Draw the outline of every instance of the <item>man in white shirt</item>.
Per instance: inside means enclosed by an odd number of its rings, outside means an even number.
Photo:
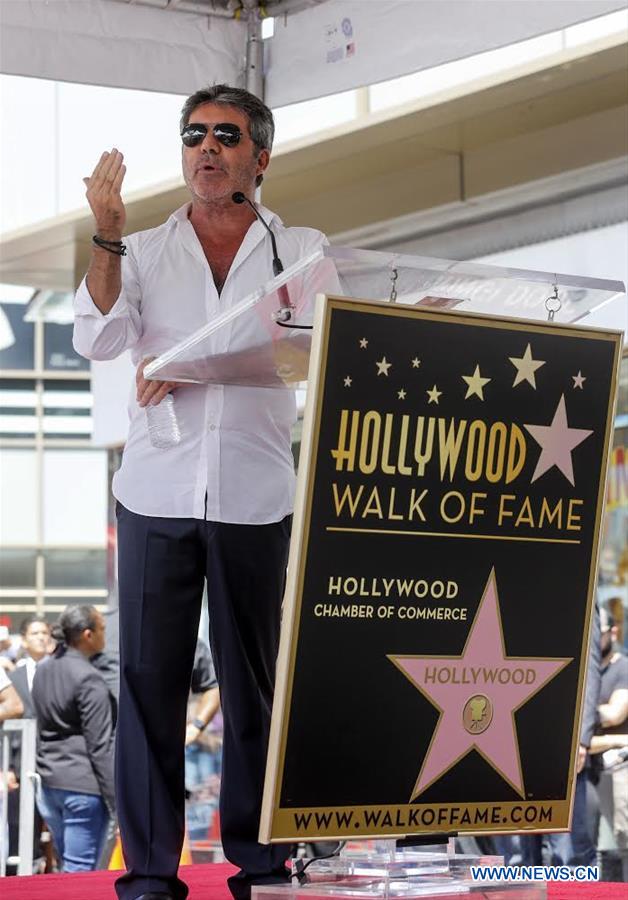
[[[36,669],[40,662],[47,658],[50,648],[51,633],[50,627],[43,617],[36,615],[32,615],[23,620],[20,627],[20,631],[23,654],[16,664],[18,669],[25,668],[27,680],[27,689],[30,694]]]
[[[269,162],[274,128],[271,111],[250,93],[220,85],[192,94],[183,107],[181,122],[183,174],[193,200],[157,228],[122,239],[126,215],[120,193],[125,169],[120,151],[105,152],[85,184],[97,231],[89,270],[75,297],[75,349],[90,359],[111,359],[130,347],[137,369],[137,395],[130,401],[130,430],[121,468],[112,482],[118,505],[121,677],[117,754],[117,802],[127,873],[116,884],[119,900],[184,900],[188,887],[176,876],[184,829],[183,754],[186,710],[204,579],[208,585],[211,645],[221,691],[224,720],[223,785],[220,810],[222,839],[226,856],[242,870],[228,882],[235,898],[250,897],[251,884],[285,882],[288,846],[259,844],[257,840],[294,487],[289,431],[297,415],[293,391],[213,385],[180,385],[143,379],[145,360],[169,348],[273,277],[271,239],[249,205],[232,202],[233,192],[242,191],[251,202]],[[323,234],[307,228],[285,228],[276,214],[260,209],[275,234],[280,257],[286,267],[321,247]],[[171,390],[182,440],[170,449],[155,449],[148,438],[145,406],[159,403]],[[213,339],[212,354],[241,349],[246,337],[236,323]]]

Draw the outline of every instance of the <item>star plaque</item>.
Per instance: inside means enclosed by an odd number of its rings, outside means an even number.
[[[320,301],[310,369],[308,408],[302,440],[261,830],[261,840],[310,840],[443,833],[557,831],[569,829],[600,527],[621,342],[617,332],[329,297]]]

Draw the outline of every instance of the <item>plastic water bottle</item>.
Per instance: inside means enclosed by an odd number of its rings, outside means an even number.
[[[181,443],[181,435],[172,394],[168,393],[158,405],[147,405],[146,410],[146,415],[149,438],[153,447],[160,449],[169,449]]]

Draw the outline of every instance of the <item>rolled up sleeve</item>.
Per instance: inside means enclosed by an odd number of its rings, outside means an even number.
[[[82,281],[75,295],[74,302],[74,320],[73,343],[74,349],[83,357],[93,360],[106,360],[113,359],[136,344],[142,333],[140,310],[141,306],[141,294],[136,262],[131,253],[122,259],[122,289],[114,305],[108,314],[103,314],[94,303],[87,286],[86,276]]]

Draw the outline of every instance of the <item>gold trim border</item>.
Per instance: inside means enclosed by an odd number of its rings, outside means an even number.
[[[467,834],[520,832],[529,831],[535,833],[569,831],[569,800],[532,801],[523,799],[499,803],[423,804],[410,804],[308,808],[282,808],[276,813],[275,829],[283,834],[278,840],[296,842],[317,837],[322,840],[339,840],[351,838],[402,838],[410,834],[463,833]],[[413,813],[418,818],[428,815],[435,824],[408,830],[408,820]],[[366,814],[390,820],[371,829],[362,826]],[[308,816],[314,823],[304,827],[295,827],[295,817]],[[330,827],[324,831],[316,822],[316,816],[330,818]],[[464,815],[468,815],[475,824],[464,827],[457,824]],[[349,818],[349,824],[339,826],[336,819],[344,817]],[[526,811],[534,814],[534,821],[525,821]],[[487,818],[487,822],[476,821],[481,817]]]
[[[533,828],[535,833],[569,829],[573,810],[573,788],[576,757],[581,726],[584,688],[592,623],[593,598],[601,543],[601,517],[604,509],[607,477],[621,356],[622,332],[608,329],[559,324],[544,324],[539,321],[474,313],[426,310],[416,307],[393,305],[384,301],[374,301],[319,294],[316,299],[308,377],[308,387],[303,425],[299,466],[277,670],[259,833],[260,843],[300,840],[322,834],[318,828],[295,833],[287,817],[294,815],[295,810],[280,807],[279,801],[285,758],[305,572],[307,560],[315,470],[318,451],[321,415],[324,399],[324,384],[332,315],[336,309],[442,322],[453,322],[510,331],[529,331],[595,340],[605,340],[614,344],[614,365],[609,398],[593,540],[585,620],[588,624],[586,639],[582,648],[569,773],[565,800],[548,801],[545,805],[562,811],[566,803],[569,811],[548,829]],[[401,832],[353,830],[324,835],[325,839],[351,837],[401,836]],[[522,831],[523,826],[491,825],[484,828],[455,828],[458,833]],[[506,802],[480,804],[459,804],[460,808],[507,808]],[[335,812],[381,808],[373,807],[329,808]],[[423,832],[413,830],[402,834],[442,832],[441,827]],[[380,807],[389,811],[404,808],[400,806]],[[322,811],[313,808],[301,811],[314,813]]]

